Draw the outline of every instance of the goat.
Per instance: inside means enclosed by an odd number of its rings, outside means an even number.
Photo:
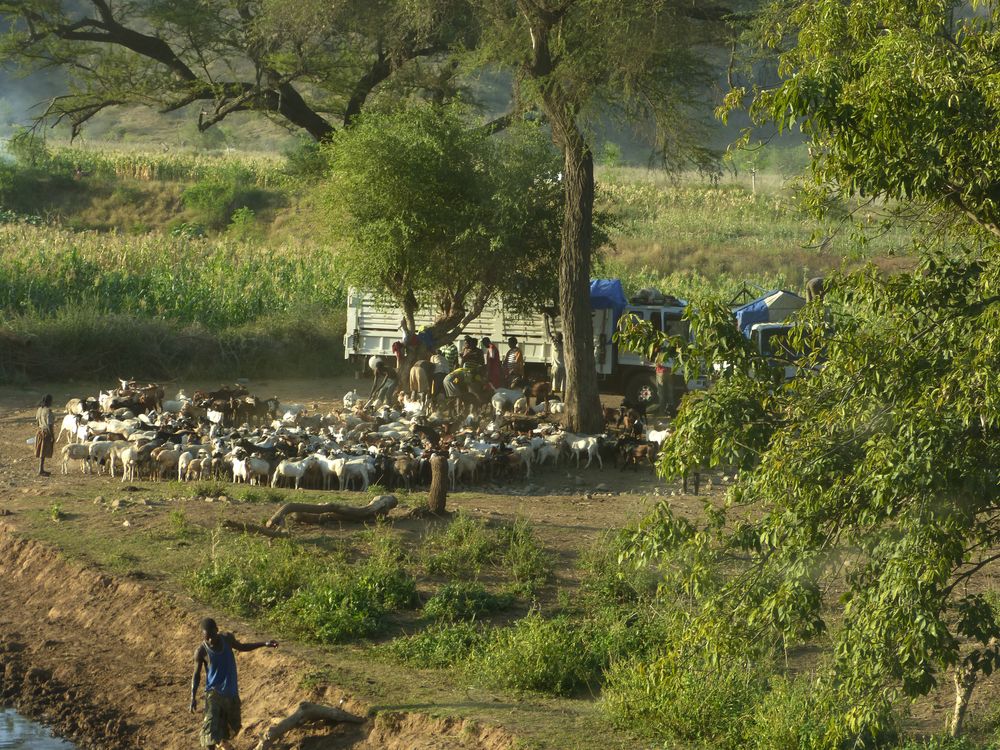
[[[81,443],[70,443],[62,447],[62,474],[68,474],[68,464],[70,460],[77,460],[81,461],[81,470],[85,473],[89,473],[90,469],[90,458],[89,445]]]
[[[580,464],[581,454],[585,453],[589,456],[587,462],[584,468],[589,468],[595,456],[600,466],[603,470],[603,461],[600,454],[600,438],[597,436],[574,436],[570,439],[570,435],[567,435],[567,444],[571,452],[575,455],[576,461],[576,466],[579,470]]]
[[[294,461],[286,459],[281,461],[275,470],[271,483],[271,487],[277,487],[280,481],[285,478],[294,480],[294,488],[299,489],[301,481],[303,477],[314,460],[312,457],[307,457],[299,461]]]

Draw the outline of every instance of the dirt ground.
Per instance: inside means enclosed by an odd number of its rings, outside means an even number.
[[[45,392],[52,393],[57,410],[71,397],[96,394],[101,383],[0,388],[0,515],[0,654],[0,702],[14,704],[90,748],[144,747],[178,748],[195,746],[198,718],[187,713],[192,651],[198,640],[196,623],[209,612],[188,597],[174,575],[190,563],[197,550],[178,548],[154,561],[144,559],[143,541],[162,528],[169,503],[179,504],[190,521],[210,530],[223,518],[260,521],[264,506],[198,502],[193,498],[163,498],[149,482],[127,488],[107,477],[84,476],[74,465],[66,476],[59,473],[58,450],[50,478],[39,478],[29,444],[35,405]],[[473,690],[457,681],[374,662],[355,648],[330,650],[289,643],[274,651],[259,651],[240,658],[245,727],[236,747],[249,748],[273,719],[287,714],[303,699],[339,704],[367,719],[363,725],[295,734],[285,747],[393,749],[545,747],[635,748],[635,741],[611,731],[597,714],[593,700],[526,699]],[[559,560],[550,596],[563,587],[574,586],[572,561],[600,535],[633,521],[665,496],[687,513],[697,514],[705,497],[680,496],[678,486],[663,484],[648,467],[625,471],[593,468],[546,470],[527,482],[510,487],[482,487],[449,495],[449,507],[492,520],[529,519],[543,545]],[[250,391],[326,412],[350,389],[367,387],[348,376],[324,381],[250,382]],[[109,515],[97,497],[121,498],[128,508]],[[403,533],[421,534],[423,521],[404,519],[394,522]],[[247,638],[264,637],[245,624],[226,620],[226,625]],[[217,383],[182,383],[188,393]],[[718,475],[706,497],[720,500]],[[50,519],[56,506],[63,521]],[[318,503],[325,493],[313,492]]]

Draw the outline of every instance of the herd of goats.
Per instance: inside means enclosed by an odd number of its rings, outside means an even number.
[[[367,490],[370,484],[410,490],[430,483],[430,457],[435,454],[446,456],[451,490],[479,481],[503,482],[529,478],[540,468],[574,461],[577,469],[610,459],[623,468],[650,463],[668,431],[647,429],[643,413],[633,408],[606,409],[607,430],[601,435],[572,434],[560,427],[556,402],[544,402],[527,409],[521,391],[497,392],[490,405],[451,417],[401,393],[392,404],[368,404],[353,391],[345,395],[342,408],[325,414],[313,413],[302,405],[258,398],[239,385],[165,399],[163,386],[122,381],[119,388],[101,392],[97,398],[73,398],[68,402],[56,442],[67,441],[61,448],[62,472],[67,473],[71,461],[79,461],[84,472],[120,474],[123,482],[142,479],[221,480],[250,484],[313,489]]]

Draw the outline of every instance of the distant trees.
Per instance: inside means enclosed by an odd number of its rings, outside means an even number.
[[[450,81],[434,64],[455,44],[464,42],[463,8],[444,0],[417,23],[403,0],[327,2],[320,0],[176,0],[146,3],[99,0],[0,0],[0,24],[6,23],[7,32],[0,37],[0,57],[25,69],[58,67],[70,77],[69,91],[52,99],[44,115],[47,119],[69,121],[74,136],[93,115],[115,105],[142,104],[169,112],[197,103],[202,107],[197,124],[203,131],[237,111],[255,111],[320,140],[355,117],[378,88],[395,87],[400,94],[418,90],[440,92]]]
[[[527,124],[509,130],[503,138],[492,137],[457,108],[426,105],[389,113],[368,113],[359,117],[352,127],[336,134],[326,149],[332,172],[321,187],[348,281],[392,300],[403,309],[405,331],[416,332],[415,315],[425,305],[436,311],[437,318],[431,332],[436,341],[448,341],[480,314],[488,302],[500,297],[513,306],[535,305],[554,296],[559,245],[558,228],[562,200],[558,157],[541,128]]]

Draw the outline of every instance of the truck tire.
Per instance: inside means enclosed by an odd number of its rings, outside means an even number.
[[[628,403],[643,407],[648,407],[658,402],[658,394],[655,380],[655,376],[651,373],[639,373],[632,376],[627,382],[624,391],[624,398]]]

